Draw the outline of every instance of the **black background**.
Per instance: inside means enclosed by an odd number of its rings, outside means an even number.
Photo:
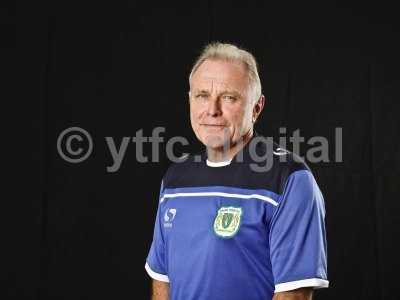
[[[278,138],[280,127],[286,127],[289,135],[298,128],[307,141],[311,136],[325,136],[330,142],[330,162],[310,164],[326,200],[330,288],[318,292],[315,299],[399,299],[398,271],[400,259],[396,245],[399,234],[400,157],[399,128],[399,32],[398,9],[390,2],[278,1],[204,1],[173,3],[148,1],[80,2],[33,2],[29,4],[1,4],[3,90],[11,94],[3,103],[12,104],[13,120],[3,131],[16,130],[3,145],[14,154],[13,168],[7,171],[3,201],[1,282],[8,288],[2,289],[0,297],[10,299],[148,299],[150,281],[143,268],[151,240],[160,180],[169,163],[162,144],[159,163],[138,163],[135,158],[135,144],[129,144],[122,166],[117,172],[111,173],[105,168],[113,164],[104,137],[111,136],[118,144],[123,137],[133,137],[139,129],[148,136],[157,125],[167,128],[162,137],[184,136],[191,142],[190,150],[199,148],[190,127],[187,102],[188,76],[192,63],[202,47],[209,41],[233,42],[251,51],[258,60],[264,93],[267,99],[266,106],[256,128],[261,134]],[[94,142],[94,150],[90,158],[79,164],[67,163],[57,154],[57,136],[65,129],[73,126],[82,127],[90,133]],[[343,163],[334,162],[334,127],[343,129]],[[19,50],[15,60],[12,55],[15,43]],[[308,145],[303,142],[300,154],[304,155]],[[7,79],[14,79],[15,85],[7,85]],[[151,148],[146,146],[145,153],[151,156]],[[16,180],[16,186],[7,183]]]

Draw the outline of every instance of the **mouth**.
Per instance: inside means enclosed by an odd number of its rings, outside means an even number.
[[[205,132],[214,133],[220,133],[225,131],[227,127],[225,125],[209,124],[201,124],[201,129],[202,127]]]
[[[217,124],[200,124],[201,126],[208,127],[220,128],[225,127],[225,125]]]

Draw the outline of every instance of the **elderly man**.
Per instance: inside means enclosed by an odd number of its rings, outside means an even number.
[[[311,299],[314,288],[328,287],[324,219],[324,199],[308,167],[291,153],[272,144],[272,148],[254,132],[253,127],[263,108],[264,102],[255,59],[250,53],[231,44],[214,43],[207,46],[194,65],[189,78],[190,86],[189,96],[191,125],[197,138],[205,145],[205,151],[198,156],[190,155],[184,161],[171,165],[163,178],[153,240],[145,266],[148,273],[153,279],[152,300],[225,300],[291,300]],[[256,166],[267,165],[267,159],[270,167],[266,169]]]

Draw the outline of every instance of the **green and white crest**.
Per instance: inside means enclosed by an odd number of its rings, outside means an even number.
[[[216,218],[215,218],[213,227],[216,235],[223,238],[231,238],[236,234],[239,229],[241,223],[242,209],[241,207],[235,207],[229,206],[231,207],[221,207],[218,211]]]

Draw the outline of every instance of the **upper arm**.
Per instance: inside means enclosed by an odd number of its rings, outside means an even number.
[[[323,197],[314,178],[309,170],[301,170],[293,172],[288,178],[277,209],[271,222],[270,235],[270,255],[275,284],[275,293],[284,292],[307,287],[328,287],[327,274],[327,261],[325,227],[324,220],[325,214],[325,210]]]
[[[146,260],[145,268],[150,277],[155,280],[168,283],[169,281],[167,263],[167,256],[166,249],[165,245],[164,232],[162,224],[163,212],[163,207],[161,201],[159,202],[154,228],[153,240]],[[161,183],[160,200],[163,195],[163,186]]]
[[[312,300],[312,296],[313,292],[312,288],[301,288],[295,290],[275,293],[273,297],[273,300]]]

